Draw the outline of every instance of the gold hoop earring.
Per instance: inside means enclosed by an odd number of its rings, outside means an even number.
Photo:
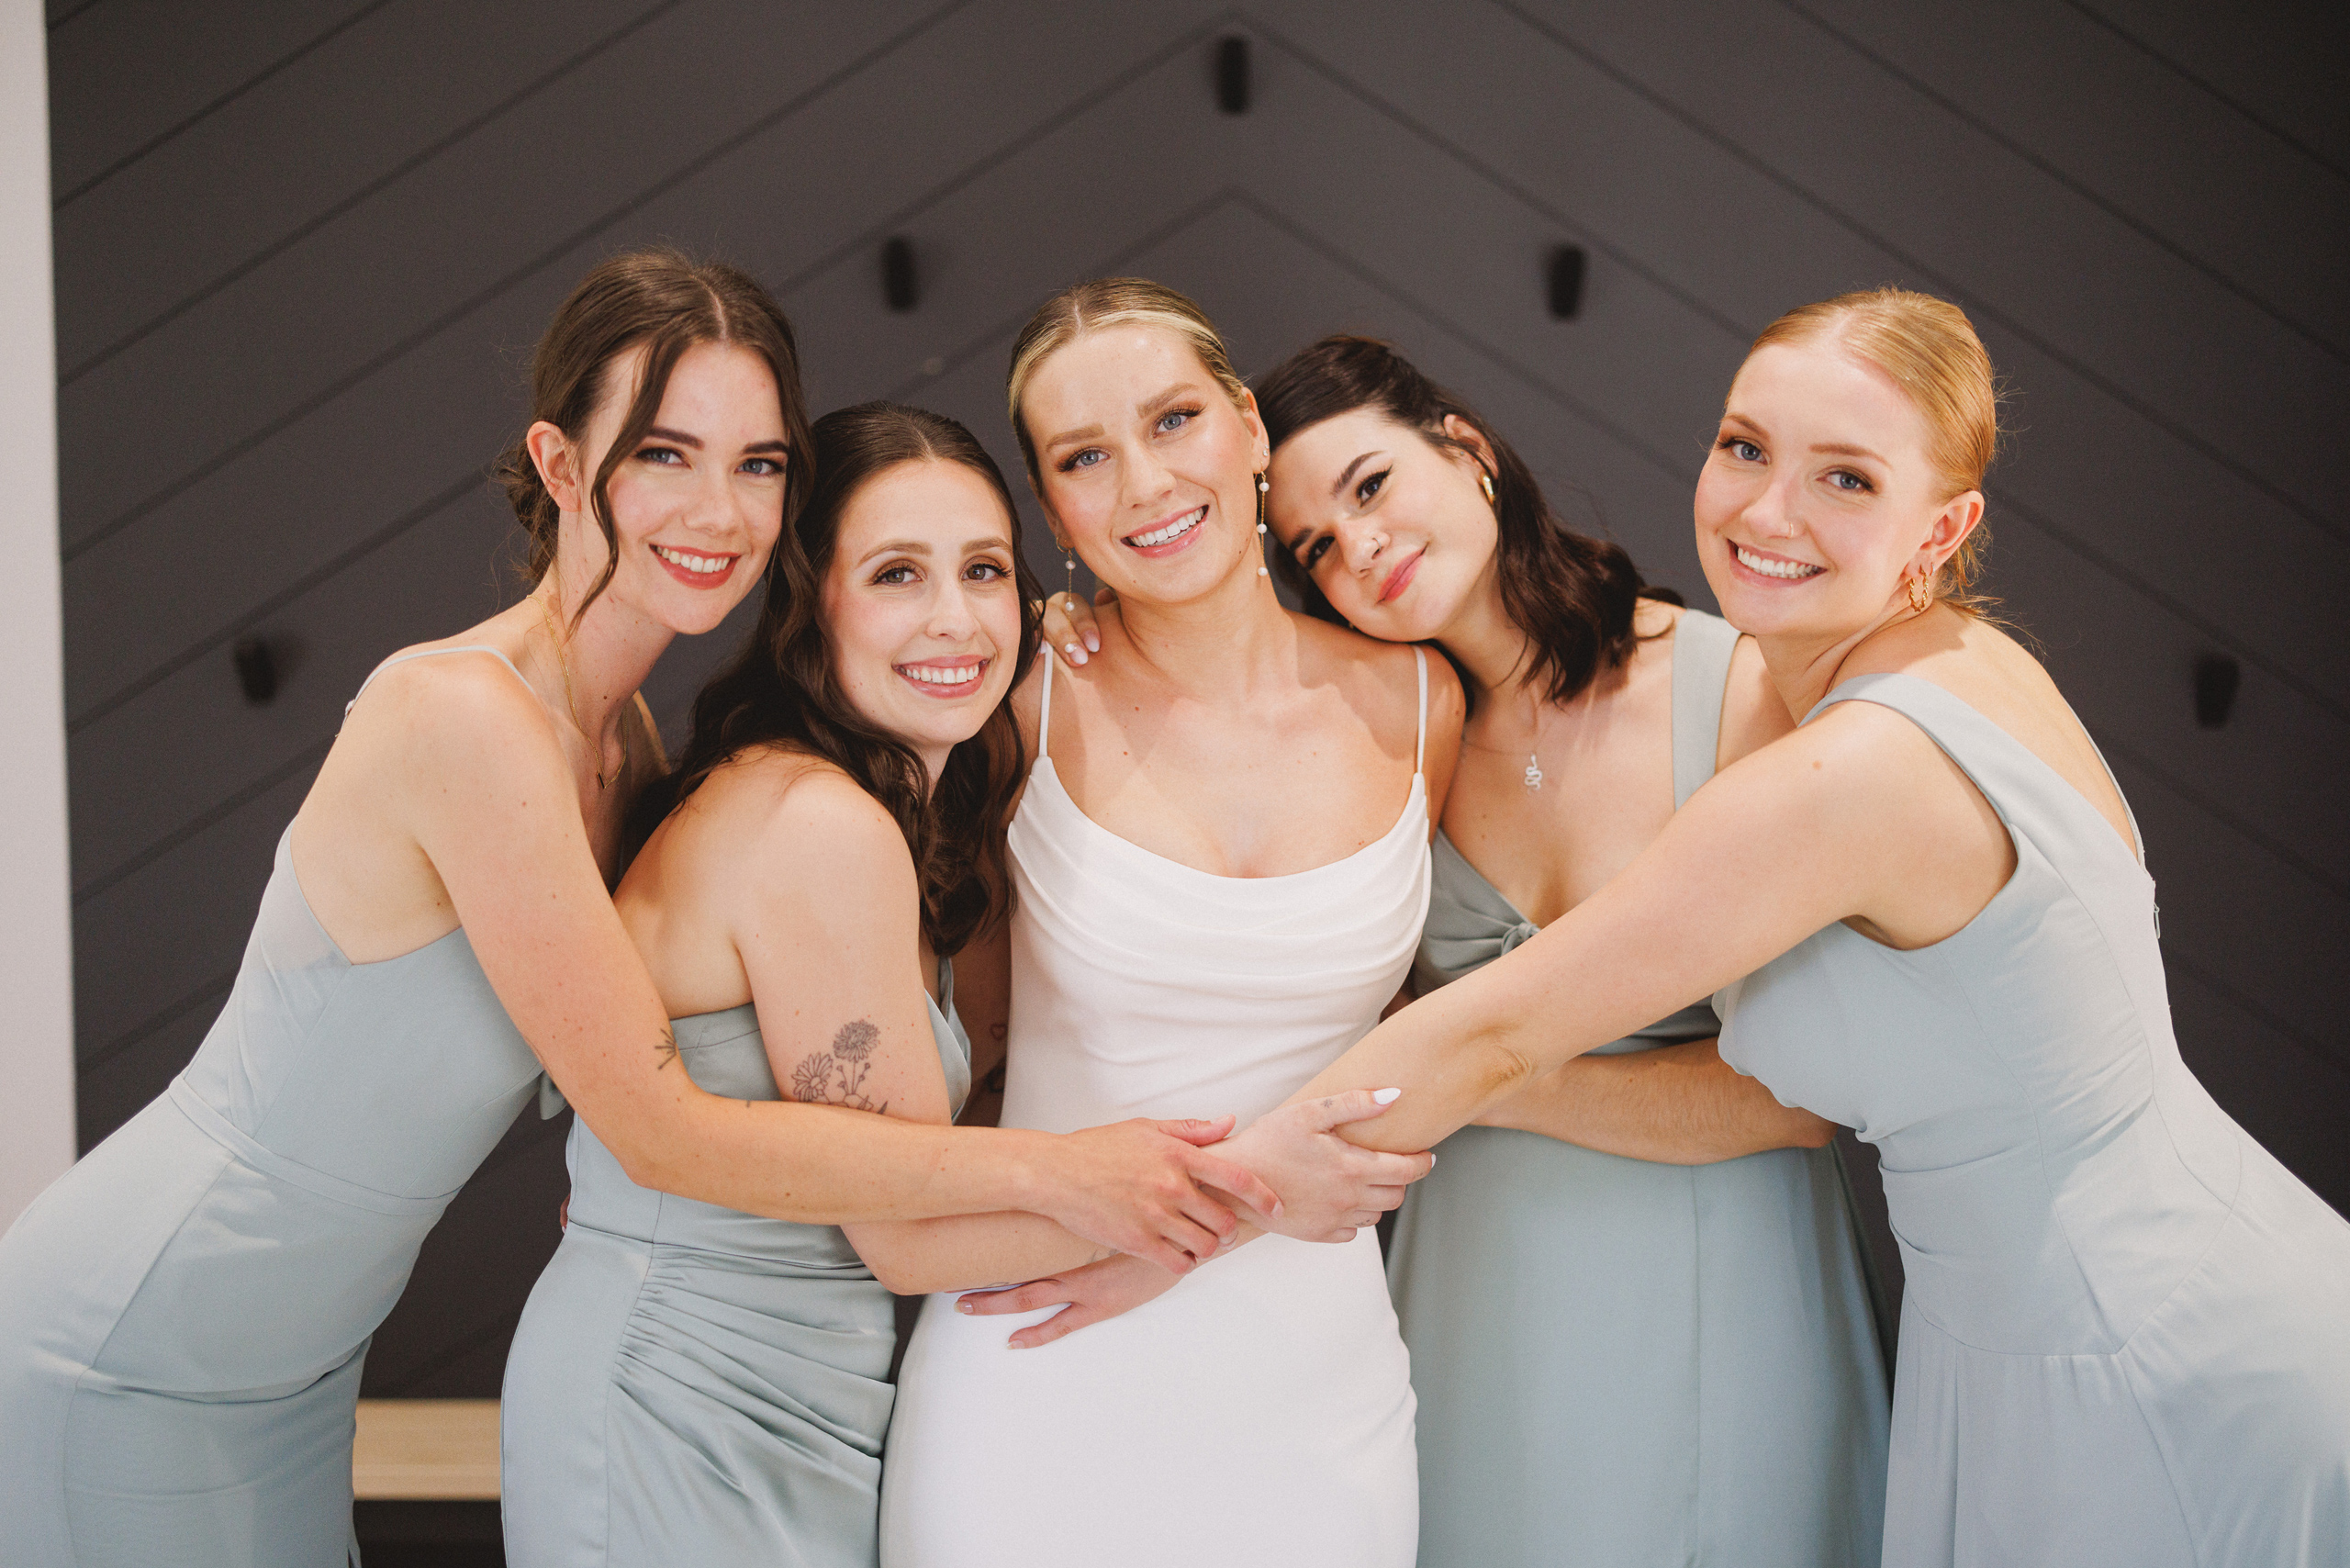
[[[1480,470],[1480,483],[1484,498],[1490,506],[1496,504],[1496,491],[1491,473]]]
[[[1921,613],[1930,609],[1934,599],[1926,575],[1922,573],[1908,579],[1907,589],[1908,605],[1913,612]]]

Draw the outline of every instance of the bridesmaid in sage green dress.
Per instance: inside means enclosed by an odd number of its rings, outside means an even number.
[[[1864,1254],[1827,1122],[1786,1108],[1719,1061],[1714,1011],[1698,1002],[1567,1067],[1442,1143],[1439,1167],[1406,1198],[1392,1240],[1388,1271],[1418,1396],[1424,1568],[1512,1562],[1841,1568],[1877,1562],[1889,1394]],[[1629,861],[1716,768],[1786,727],[1752,646],[1716,617],[1637,598],[1639,577],[1620,549],[1571,534],[1549,513],[1526,465],[1478,415],[1383,344],[1335,337],[1305,349],[1259,380],[1258,397],[1275,445],[1270,512],[1285,576],[1372,636],[1439,642],[1476,693],[1460,772],[1433,848],[1435,883],[1412,989],[1425,996],[1516,946]]]
[[[673,1015],[680,1066],[700,1089],[743,1102],[818,1101],[934,1124],[951,1121],[969,1091],[969,1041],[953,1014],[951,955],[1003,912],[1000,834],[984,809],[1011,787],[982,728],[1008,726],[1001,703],[1028,660],[1013,515],[993,465],[958,425],[918,411],[868,404],[816,421],[817,493],[782,541],[756,630],[696,702],[694,734],[678,768],[638,803],[650,833],[614,900]],[[741,1562],[795,1568],[868,1568],[875,1561],[881,1447],[890,1417],[894,1315],[890,1293],[843,1228],[763,1218],[638,1185],[581,1123],[567,1148],[573,1187],[563,1241],[532,1293],[509,1354],[502,1403],[501,1476],[508,1560],[521,1568]],[[919,875],[910,835],[931,851]]]
[[[1430,1568],[1514,1562],[1848,1565],[1876,1562],[1889,1400],[1873,1286],[1827,1121],[1786,1107],[1719,1060],[1714,1011],[1698,1002],[1575,1062],[1443,1142],[1439,1164],[1400,1210],[1387,1269],[1419,1401],[1420,1562]],[[1381,342],[1337,336],[1306,349],[1261,378],[1256,393],[1274,445],[1269,501],[1276,567],[1311,607],[1382,639],[1439,642],[1476,695],[1460,772],[1434,844],[1431,902],[1411,985],[1424,996],[1512,949],[1578,902],[1638,854],[1716,767],[1790,727],[1752,648],[1718,618],[1645,598],[1624,553],[1561,528],[1518,457],[1475,413]],[[1056,595],[1046,629],[1065,645],[1088,631],[1082,609]]]

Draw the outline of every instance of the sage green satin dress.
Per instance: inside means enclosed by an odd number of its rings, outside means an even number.
[[[1646,1163],[1511,1129],[1469,1127],[1444,1141],[1436,1170],[1411,1190],[1396,1224],[1388,1272],[1418,1395],[1421,1568],[1556,1563],[1598,1568],[1693,1564],[1743,1568],[1844,1568],[1878,1562],[1890,1399],[1873,1295],[1845,1182],[1833,1149],[1781,1149],[1700,1167]],[[1414,976],[1422,995],[1515,948],[1537,930],[1439,834],[1434,845],[1434,893]],[[1673,722],[1676,806],[1711,776],[1735,631],[1694,610],[1682,617],[1673,645]],[[1714,1011],[1701,1002],[1598,1049],[1621,1054],[1717,1035]]]
[[[875,1568],[881,1455],[896,1392],[887,1380],[896,1343],[894,1303],[837,1227],[774,1221],[637,1185],[583,1122],[575,1121],[567,1151],[573,1188],[565,1238],[529,1297],[507,1365],[502,1414],[502,1486],[507,1561],[516,1568],[756,1564],[760,1568]],[[781,1100],[752,1005],[674,1020],[680,1060],[698,1087],[728,1099]],[[931,1023],[952,1106],[958,1111],[970,1086],[968,1040],[953,1013],[951,968],[943,962]]]
[[[1724,991],[1723,1057],[1788,1101],[1852,1126],[1881,1151],[1886,1199],[1906,1267],[1883,1561],[1890,1568],[2340,1568],[2350,1562],[2350,1225],[2236,1125],[2186,1068],[2173,1033],[2152,879],[2110,821],[2027,746],[1947,689],[1908,674],[1876,673],[1843,681],[1813,711],[1858,700],[1897,712],[1922,730],[1975,784],[2010,833],[2017,866],[1998,893],[1959,932],[1924,947],[1897,951],[1835,923]]]
[[[540,1065],[500,1004],[462,928],[392,959],[352,963],[312,913],[291,859],[290,831],[281,837],[237,978],[217,1021],[170,1088],[53,1182],[0,1239],[0,1563],[17,1568],[337,1568],[358,1556],[352,1527],[352,1450],[357,1394],[370,1337],[400,1296],[426,1234],[543,1083]],[[511,664],[493,647],[465,645],[405,654],[380,666],[470,652]]]

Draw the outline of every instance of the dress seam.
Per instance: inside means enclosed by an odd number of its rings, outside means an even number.
[[[2177,1468],[2156,1425],[2147,1414],[2142,1395],[2129,1366],[2121,1368],[2123,1383],[2131,1393],[2132,1406],[2163,1467],[2171,1502],[2177,1517],[2183,1539],[2197,1568],[2202,1568],[2207,1560],[2192,1523],[2187,1516],[2185,1497]]]
[[[71,1561],[78,1559],[67,1458],[71,1449],[71,1433],[79,1412],[85,1383],[94,1374],[133,1304],[173,1239],[180,1235],[189,1218],[217,1187],[221,1177],[234,1160],[231,1152],[213,1142],[222,1160],[200,1193],[186,1206],[177,1223],[141,1270],[138,1281],[121,1296],[121,1304],[98,1343],[92,1347],[67,1395],[64,1417],[60,1427],[56,1460],[60,1517]],[[150,1391],[159,1397],[170,1397],[160,1391]],[[175,1103],[171,1109],[185,1117]]]

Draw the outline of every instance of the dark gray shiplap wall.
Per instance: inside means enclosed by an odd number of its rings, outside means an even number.
[[[1783,308],[1849,287],[1897,280],[1963,302],[2012,386],[2017,442],[1992,485],[1996,582],[2109,753],[2139,812],[2161,882],[2174,1010],[2188,1058],[2240,1118],[2339,1206],[2350,1206],[2350,984],[2342,961],[2350,905],[2350,651],[2334,602],[2350,572],[2350,135],[2344,23],[2320,7],[2208,8],[2176,0],[1882,0],[1165,4],[1111,7],[1072,0],[871,0],[856,7],[737,0],[262,0],[223,8],[141,0],[54,0],[50,8],[82,1138],[92,1144],[159,1091],[192,1051],[228,989],[272,851],[359,679],[397,645],[453,631],[500,603],[503,519],[482,472],[520,425],[523,356],[569,284],[612,249],[662,237],[743,262],[778,290],[800,330],[818,408],[886,393],[961,417],[1014,469],[999,390],[1011,332],[1046,291],[1085,274],[1141,271],[1192,291],[1225,326],[1245,369],[1338,327],[1389,335],[1489,411],[1585,525],[1613,532],[1657,578],[1705,598],[1689,539],[1688,494],[1719,397],[1748,338]],[[554,1238],[560,1126],[519,1126],[438,1231],[367,1372],[376,1394],[493,1393],[513,1314]],[[2195,727],[2188,672],[2209,650],[2238,657],[2245,682],[2227,729]],[[246,634],[270,637],[290,673],[274,705],[242,703],[229,649]],[[1546,317],[1539,267],[1561,241],[1592,254],[1582,317]],[[1255,105],[1221,116],[1210,89],[1214,39],[1253,39]],[[675,650],[648,693],[670,726],[728,636]],[[911,315],[883,308],[877,250],[895,233],[912,238],[925,293]]]

